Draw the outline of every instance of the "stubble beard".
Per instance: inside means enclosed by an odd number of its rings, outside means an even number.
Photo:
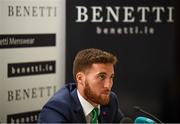
[[[87,100],[89,100],[93,102],[94,103],[102,105],[107,105],[109,102],[109,95],[104,94],[98,95],[95,94],[90,87],[87,81],[85,82],[84,95],[86,96]]]

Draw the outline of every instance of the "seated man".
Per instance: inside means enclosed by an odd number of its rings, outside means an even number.
[[[73,65],[73,75],[76,83],[67,84],[58,91],[45,105],[39,115],[38,123],[43,123],[99,123],[116,123],[120,122],[123,117],[123,115],[120,111],[118,107],[118,100],[116,95],[111,90],[113,84],[114,72],[114,66],[117,61],[116,57],[110,53],[97,49],[92,48],[86,49],[78,52],[75,58]]]

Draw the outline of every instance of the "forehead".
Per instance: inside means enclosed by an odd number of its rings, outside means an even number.
[[[107,63],[108,64],[103,64],[96,63],[92,64],[90,68],[87,70],[90,72],[92,72],[96,74],[104,72],[104,73],[109,74],[114,74],[114,68],[113,64]]]

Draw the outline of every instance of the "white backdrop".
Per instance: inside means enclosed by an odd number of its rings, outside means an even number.
[[[54,93],[60,87],[64,84],[65,78],[65,0],[1,0],[0,3],[0,122],[36,122],[37,118],[37,114],[45,103]]]

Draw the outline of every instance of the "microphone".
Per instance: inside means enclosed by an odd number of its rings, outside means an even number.
[[[132,107],[135,109],[136,109],[136,110],[141,112],[149,116],[157,122],[163,124],[162,121],[161,121],[156,117],[148,112],[144,111],[144,110],[137,106]],[[147,119],[148,119],[148,118],[147,117]],[[139,120],[139,119],[138,118],[138,120]],[[150,120],[151,120],[151,119],[150,118]]]
[[[132,119],[128,117],[125,117],[121,119],[120,123],[133,123],[133,120]]]
[[[155,124],[155,121],[151,119],[144,117],[137,117],[134,122],[136,124],[142,124],[146,123],[151,124]]]

